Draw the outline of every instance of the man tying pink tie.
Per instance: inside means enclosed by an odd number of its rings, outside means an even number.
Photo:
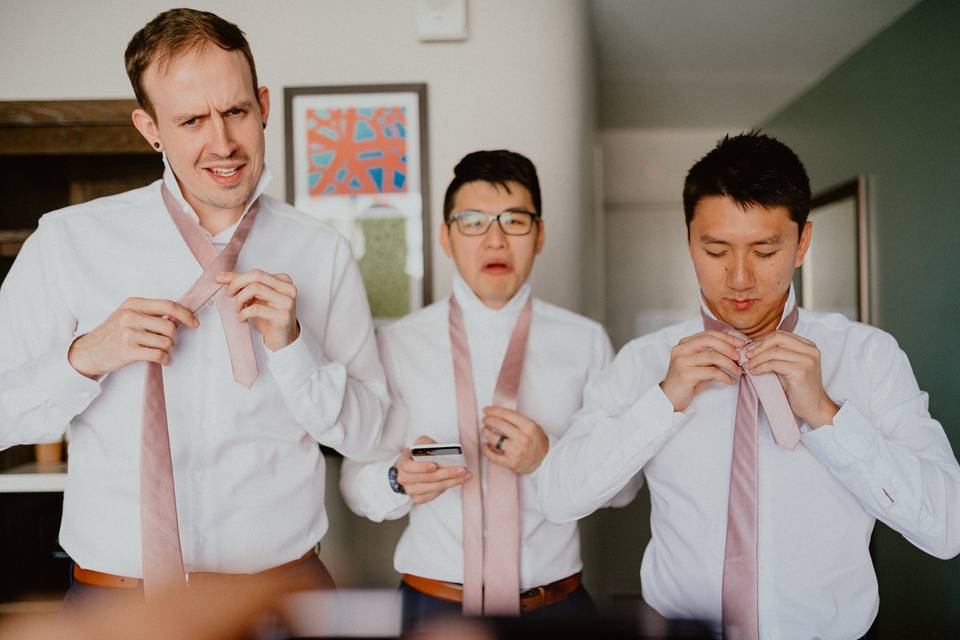
[[[375,521],[411,517],[395,552],[395,567],[403,576],[404,628],[409,629],[430,618],[454,611],[474,615],[523,615],[551,619],[589,615],[593,606],[582,584],[577,524],[555,525],[545,521],[537,506],[535,477],[551,442],[559,438],[580,406],[583,385],[611,360],[613,350],[601,325],[533,297],[528,278],[545,241],[539,182],[533,162],[519,154],[503,150],[471,152],[458,163],[445,197],[440,243],[457,268],[452,296],[380,330],[380,344],[393,402],[384,433],[382,460],[368,463],[345,461],[340,486],[351,509]],[[410,445],[436,443],[460,445],[464,461],[440,467],[427,456],[414,456]],[[615,500],[604,502],[628,503],[636,489],[628,485]]]
[[[588,514],[642,470],[650,490],[652,538],[644,554],[641,575],[643,600],[667,618],[705,621],[730,640],[797,638],[856,639],[865,635],[879,609],[877,581],[867,546],[875,521],[879,519],[926,552],[945,559],[960,553],[960,469],[941,425],[932,418],[904,353],[889,334],[838,315],[798,309],[791,281],[811,244],[810,183],[801,161],[786,145],[759,132],[723,138],[687,175],[683,195],[690,253],[701,291],[701,316],[627,343],[605,374],[586,389],[583,409],[544,460],[540,474],[541,509],[553,522],[570,522]]]
[[[0,292],[0,447],[58,438],[69,428],[70,456],[60,542],[75,563],[69,602],[91,591],[143,589],[146,596],[205,580],[262,573],[289,573],[318,587],[333,586],[314,549],[328,528],[324,504],[324,465],[318,442],[357,457],[370,454],[378,441],[389,401],[362,282],[346,242],[329,227],[264,194],[271,177],[264,163],[264,136],[270,105],[268,88],[258,85],[251,49],[239,27],[207,12],[179,8],[160,14],[132,37],[126,52],[126,67],[140,107],[133,114],[133,124],[164,160],[164,179],[149,186],[45,215],[18,257]]]

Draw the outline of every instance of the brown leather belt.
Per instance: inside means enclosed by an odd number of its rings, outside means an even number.
[[[527,613],[561,602],[582,585],[582,571],[547,585],[533,588],[520,593],[521,613]],[[402,579],[405,584],[414,589],[432,597],[449,602],[461,603],[463,598],[463,589],[461,584],[441,581],[410,574],[403,574]]]
[[[121,589],[135,589],[141,587],[142,581],[137,578],[116,575],[83,568],[74,563],[73,575],[76,581],[91,586]],[[256,576],[264,576],[293,569],[302,563],[316,557],[316,549],[311,549],[299,558],[270,569],[261,572],[250,574],[231,574],[208,572],[190,572],[186,574],[187,585],[206,580],[241,580]]]

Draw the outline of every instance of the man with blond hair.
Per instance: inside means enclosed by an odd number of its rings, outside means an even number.
[[[44,215],[0,290],[0,447],[56,439],[69,429],[70,459],[60,540],[75,564],[69,601],[89,590],[173,588],[215,574],[310,573],[316,586],[332,585],[314,550],[328,526],[324,503],[324,464],[318,442],[352,456],[365,456],[379,439],[388,399],[363,286],[347,243],[328,227],[263,194],[271,176],[264,163],[264,134],[270,109],[268,88],[258,85],[252,52],[240,28],[211,13],[178,8],[160,14],[132,37],[126,52],[127,71],[140,106],[133,114],[134,125],[165,162],[163,179],[145,187]]]

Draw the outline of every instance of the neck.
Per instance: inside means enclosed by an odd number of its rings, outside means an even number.
[[[203,212],[191,203],[198,216],[200,226],[207,230],[210,234],[215,236],[236,223],[242,217],[243,209],[228,210],[216,209],[212,211]]]
[[[246,202],[237,207],[231,208],[222,208],[210,205],[194,198],[174,174],[180,193],[196,214],[200,226],[214,236],[233,225],[241,218],[246,208]]]

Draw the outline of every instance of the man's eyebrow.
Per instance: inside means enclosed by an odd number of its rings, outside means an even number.
[[[778,235],[774,235],[750,243],[751,246],[758,245],[775,245],[782,244],[782,238]],[[708,234],[704,234],[700,236],[700,242],[704,244],[710,244],[731,245],[728,241],[713,237]]]
[[[726,241],[716,238],[707,234],[702,234],[700,237],[700,242],[706,244],[716,244],[729,245],[730,243]]]
[[[210,112],[197,113],[187,112],[174,116],[174,120],[177,122],[184,122],[192,119],[206,117]],[[223,110],[219,112],[224,114],[235,109],[250,110],[254,104],[248,100],[243,100],[229,106]]]

